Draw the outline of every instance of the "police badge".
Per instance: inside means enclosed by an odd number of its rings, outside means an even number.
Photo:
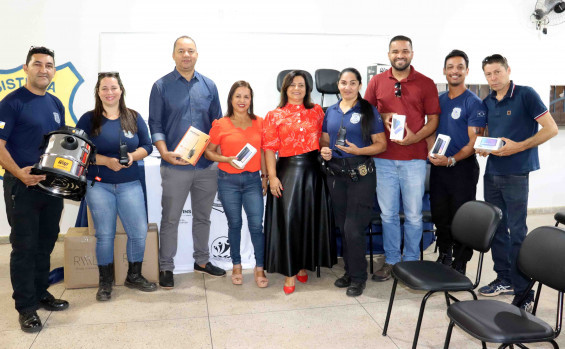
[[[362,165],[359,165],[357,169],[359,173],[360,176],[364,176],[367,175],[368,172],[367,167],[365,164],[360,164]]]

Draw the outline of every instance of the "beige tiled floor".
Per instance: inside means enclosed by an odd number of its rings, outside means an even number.
[[[244,286],[232,286],[229,277],[216,279],[194,274],[175,275],[176,289],[169,291],[160,289],[153,293],[136,292],[123,287],[115,287],[111,302],[101,303],[95,300],[96,289],[65,290],[63,283],[52,286],[50,292],[69,301],[72,307],[63,312],[38,311],[46,327],[39,334],[26,334],[20,331],[11,296],[11,286],[9,278],[9,245],[0,245],[0,348],[410,348],[422,294],[402,287],[398,288],[387,338],[381,335],[389,299],[392,282],[378,283],[369,281],[363,296],[356,298],[345,297],[344,291],[334,287],[332,282],[344,272],[341,264],[331,269],[323,269],[319,279],[312,273],[306,285],[298,284],[295,294],[285,296],[282,291],[283,276],[270,274],[270,286],[266,289],[259,289],[254,285],[252,271],[244,271]],[[448,323],[443,296],[435,296],[428,301],[418,348],[442,348]],[[537,314],[551,324],[555,321],[556,292],[544,289]],[[456,328],[452,337],[451,348],[480,348],[480,343]],[[541,225],[553,225],[552,215],[533,215],[528,218],[529,230]],[[491,256],[485,257],[482,284],[490,282],[494,277]],[[57,243],[52,259],[52,267],[63,266],[63,244]],[[476,265],[476,258],[469,265],[468,274],[474,276]],[[426,259],[434,260],[436,256],[431,248],[425,252]],[[548,345],[531,345],[532,348],[548,348]],[[565,346],[565,335],[557,342]],[[499,298],[511,302],[511,295]],[[461,295],[460,299],[467,299],[469,295]]]

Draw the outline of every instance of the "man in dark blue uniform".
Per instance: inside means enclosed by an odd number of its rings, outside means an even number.
[[[10,273],[16,309],[19,313],[19,321],[22,330],[26,332],[39,332],[42,328],[42,323],[36,311],[40,306],[50,311],[65,310],[70,305],[66,301],[54,298],[47,290],[49,283],[50,257],[59,233],[59,223],[63,207],[63,199],[47,195],[31,188],[46,178],[44,175],[31,175],[31,167],[39,161],[41,153],[40,148],[44,135],[59,128],[64,125],[65,110],[60,100],[46,91],[55,74],[54,52],[44,47],[32,47],[29,51],[23,68],[28,77],[25,85],[9,94],[0,102],[0,165],[6,170],[3,185],[6,210],[8,221],[11,227],[10,240],[12,247],[10,258]]]
[[[498,54],[485,57],[482,63],[483,72],[492,91],[483,101],[488,110],[487,121],[488,136],[499,138],[504,142],[504,146],[491,152],[488,158],[484,178],[484,199],[502,209],[503,217],[493,239],[491,251],[497,278],[487,285],[480,288],[479,292],[484,296],[496,296],[502,294],[516,294],[512,303],[528,311],[532,311],[534,300],[534,291],[525,294],[530,280],[519,271],[517,264],[518,252],[527,233],[526,223],[529,185],[529,172],[540,169],[537,146],[557,135],[558,129],[553,118],[535,90],[531,87],[515,85],[509,78],[511,70],[505,57]],[[489,155],[483,152],[479,152],[483,156]],[[519,304],[523,296],[524,301]]]
[[[459,244],[451,238],[451,224],[456,212],[464,203],[475,199],[479,173],[479,167],[473,146],[477,136],[482,136],[486,125],[486,110],[481,100],[465,87],[465,79],[468,74],[468,58],[464,51],[454,50],[445,57],[443,72],[448,83],[448,91],[439,97],[441,112],[437,135],[442,134],[451,137],[445,156],[433,154],[428,157],[432,164],[430,176],[430,201],[432,218],[437,229],[437,244],[439,251],[438,262],[452,266],[464,275],[466,270],[466,263],[472,258],[472,249]]]

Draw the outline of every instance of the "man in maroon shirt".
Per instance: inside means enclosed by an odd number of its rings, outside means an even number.
[[[392,67],[388,70],[373,77],[369,83],[364,98],[375,106],[383,117],[387,138],[387,150],[374,158],[377,171],[377,195],[380,208],[383,228],[383,241],[386,258],[385,265],[372,276],[373,281],[385,281],[390,279],[392,266],[402,259],[406,261],[418,259],[423,227],[422,216],[422,199],[425,189],[426,161],[428,149],[426,138],[433,134],[438,125],[440,110],[437,89],[433,81],[415,70],[410,64],[413,57],[412,40],[405,36],[396,36],[390,40],[388,56]],[[402,140],[390,140],[390,132],[392,119],[394,114],[402,115],[406,117],[404,136]],[[399,216],[401,198],[405,216],[404,231],[404,252],[400,252],[401,234]]]

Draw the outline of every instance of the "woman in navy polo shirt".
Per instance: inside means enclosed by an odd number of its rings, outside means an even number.
[[[341,288],[347,287],[347,296],[358,296],[362,294],[367,278],[367,270],[365,229],[368,225],[372,215],[376,182],[376,174],[371,156],[383,152],[386,148],[383,123],[379,113],[372,105],[360,96],[361,82],[361,74],[355,68],[346,68],[339,74],[338,85],[342,100],[327,109],[323,124],[321,140],[321,154],[324,160],[328,161],[328,185],[330,189],[336,225],[340,230],[342,236],[343,254],[345,265],[345,274],[335,282],[335,286]]]
[[[153,149],[146,124],[139,114],[125,105],[125,90],[118,73],[99,73],[95,91],[95,108],[82,116],[76,126],[83,129],[97,148],[96,165],[90,166],[87,176],[88,182],[86,200],[91,211],[97,238],[96,253],[100,275],[99,280],[99,288],[95,298],[100,301],[105,301],[111,298],[113,278],[113,255],[117,216],[119,216],[128,237],[126,248],[129,265],[125,286],[143,291],[156,291],[156,285],[147,281],[141,274],[147,231],[147,215],[142,187],[140,182],[137,161],[147,156]],[[127,164],[120,164],[120,145],[127,145]]]

